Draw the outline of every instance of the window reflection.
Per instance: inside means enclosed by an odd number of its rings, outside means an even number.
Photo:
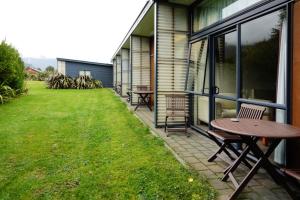
[[[205,39],[198,42],[192,44],[189,65],[189,71],[187,83],[187,90],[202,94],[203,93],[208,93],[209,91],[209,77],[208,56],[208,41],[209,40]]]
[[[194,124],[198,127],[204,130],[208,129],[209,119],[209,98],[205,96],[194,96]]]
[[[236,31],[222,35],[219,36],[215,38],[215,84],[219,89],[219,94],[222,95],[227,96],[236,97],[236,51],[237,39],[237,35]]]
[[[248,99],[259,101],[270,102],[284,104],[284,102],[280,102],[278,101],[286,95],[281,93],[285,90],[286,57],[285,54],[286,36],[284,33],[283,25],[285,17],[285,10],[281,10],[246,23],[241,26],[241,47],[242,93],[242,97]]]
[[[218,21],[238,12],[262,0],[203,0],[194,10],[194,15],[193,28],[194,32],[196,32]]]
[[[237,115],[236,102],[234,101],[223,99],[215,99],[215,119],[224,118],[235,118]]]

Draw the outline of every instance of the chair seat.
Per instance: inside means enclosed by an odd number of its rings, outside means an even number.
[[[231,142],[238,141],[238,142],[242,140],[241,137],[240,137],[237,135],[230,134],[223,131],[217,130],[208,130],[208,133],[213,136],[225,142],[226,140],[226,142],[230,142],[231,140]]]
[[[167,111],[166,114],[167,117],[189,117],[188,113],[182,112],[178,112],[174,111],[176,112],[172,111],[174,112],[170,111]]]

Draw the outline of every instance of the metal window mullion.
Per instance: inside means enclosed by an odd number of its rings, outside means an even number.
[[[241,91],[242,87],[241,76],[241,26],[242,25],[238,24],[236,29],[237,31],[237,39],[236,56],[236,90],[236,97],[237,99],[241,98]],[[240,107],[240,102],[238,101],[236,101],[237,104],[236,115],[237,117]]]
[[[209,66],[210,70],[209,73],[210,81],[209,79],[210,84],[209,97],[209,121],[211,121],[214,119],[215,115],[215,106],[214,91],[213,91],[215,87],[214,86],[214,76],[215,72],[214,65],[214,41],[213,36],[210,35],[208,38],[208,43],[209,61]],[[209,122],[209,127],[211,130],[211,126]]]

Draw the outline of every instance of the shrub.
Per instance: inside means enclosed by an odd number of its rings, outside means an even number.
[[[53,89],[66,89],[73,88],[74,86],[74,82],[72,78],[64,75],[62,74],[56,74],[54,75],[49,77],[46,82],[48,87],[48,88]]]
[[[22,93],[26,91],[24,88],[24,80],[25,76],[24,69],[24,64],[18,52],[15,48],[8,44],[4,41],[2,41],[0,45],[0,103],[2,104]]]
[[[85,75],[77,77],[78,78],[72,79],[71,77],[63,75],[64,74],[56,74],[52,76],[51,76],[46,80],[47,86],[48,88],[53,89],[70,89],[74,88],[75,89],[87,89],[102,88],[103,86],[101,81],[93,79],[88,76]]]
[[[78,77],[74,80],[75,86],[75,88],[80,89],[89,89],[98,88],[102,88],[103,86],[101,81],[90,78],[90,76],[83,75]]]
[[[15,90],[17,89],[21,90],[23,87],[25,75],[24,72],[24,64],[20,56],[18,51],[15,48],[8,44],[4,41],[2,41],[0,45],[0,84],[3,84],[10,87],[10,88]]]

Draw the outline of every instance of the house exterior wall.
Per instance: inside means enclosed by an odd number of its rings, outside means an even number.
[[[106,87],[113,87],[113,70],[112,66],[108,66],[104,65],[103,66],[90,64],[83,63],[69,62],[65,62],[65,75],[67,75],[73,77],[73,78],[79,76],[79,72],[84,70],[89,71],[91,72],[91,76],[95,79],[97,80],[101,80],[105,88]]]
[[[186,73],[187,68],[188,48],[188,11],[187,7],[158,2],[156,5],[156,18],[157,26],[155,38],[156,42],[156,82],[156,125],[159,126],[164,124],[165,117],[166,103],[165,94],[184,94]],[[183,121],[185,119],[169,119],[170,123]],[[186,105],[188,111],[188,99],[187,97]]]
[[[127,49],[122,49],[121,52],[122,71],[122,94],[120,95],[124,96],[127,96],[127,94],[129,86],[129,50]]]
[[[300,127],[300,92],[299,94],[300,88],[300,78],[299,80],[300,72],[300,37],[299,39],[300,31],[300,2],[298,1],[294,3],[293,20],[293,67],[292,72],[293,76],[292,80],[292,124],[295,126]],[[298,151],[299,151],[300,144],[300,140],[295,140],[291,141],[288,141],[287,148],[287,164],[289,168],[299,168],[300,164],[300,161],[298,155],[294,153]]]
[[[65,61],[57,61],[57,67],[58,73],[60,73],[64,75],[66,75],[66,65]]]
[[[113,59],[113,86],[115,89],[117,84],[117,80],[116,69],[117,69],[116,66],[116,59]]]
[[[116,58],[116,72],[117,82],[117,86],[121,86],[121,80],[122,82],[121,77],[122,79],[121,75],[122,71],[121,61],[121,57],[119,54]]]
[[[150,89],[150,42],[149,38],[145,37],[131,36],[131,48],[130,46],[131,54],[131,58],[132,78],[132,82],[131,86],[133,91],[136,90],[138,85],[145,85],[149,87]],[[132,94],[132,98],[131,102],[132,104],[136,104],[138,100],[138,98],[136,94]]]

